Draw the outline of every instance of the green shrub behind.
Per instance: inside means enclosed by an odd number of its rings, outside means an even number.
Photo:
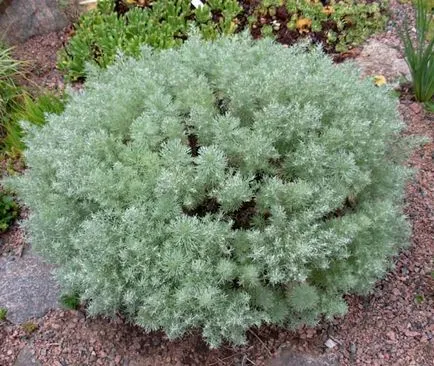
[[[34,249],[59,266],[58,275],[66,293],[78,294],[91,314],[115,315],[119,311],[148,330],[163,329],[171,339],[197,327],[213,347],[225,340],[238,344],[244,342],[246,328],[267,323],[295,326],[314,323],[323,315],[329,318],[347,311],[342,294],[367,292],[390,265],[392,256],[407,243],[409,229],[402,212],[404,183],[409,172],[401,164],[406,157],[408,143],[400,134],[402,128],[395,102],[387,89],[374,87],[370,80],[362,80],[351,65],[336,66],[317,49],[307,53],[302,46],[284,48],[268,40],[253,41],[245,36],[219,39],[211,44],[192,36],[178,49],[155,51],[146,48],[137,60],[122,57],[106,70],[91,69],[85,92],[71,95],[63,115],[51,115],[45,127],[30,129],[26,142],[27,172],[11,181],[31,213],[25,224]]]
[[[6,231],[17,217],[19,212],[18,206],[13,197],[8,193],[2,190],[0,192],[0,234]]]

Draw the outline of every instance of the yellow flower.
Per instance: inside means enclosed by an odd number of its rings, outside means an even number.
[[[299,18],[296,23],[296,27],[300,34],[301,33],[309,33],[312,22],[312,20],[308,18]]]
[[[386,78],[382,75],[375,75],[373,80],[376,86],[380,86],[385,85],[387,81],[386,82]]]

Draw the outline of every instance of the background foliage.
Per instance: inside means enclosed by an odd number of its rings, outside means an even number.
[[[6,133],[6,135],[3,141],[3,148],[9,155],[16,156],[20,154],[25,148],[22,138],[23,133],[19,123],[22,121],[29,122],[37,126],[41,126],[45,123],[47,114],[52,113],[59,114],[63,111],[65,102],[63,98],[50,93],[43,94],[37,97],[33,97],[26,93],[24,93],[20,103],[11,114],[4,126]]]
[[[13,197],[10,193],[1,190],[0,193],[0,233],[6,231],[12,223],[17,217],[19,212],[19,208]]]
[[[299,39],[308,37],[314,41],[322,44],[328,52],[342,52],[362,42],[371,34],[382,29],[386,21],[384,1],[368,3],[354,0],[331,1],[326,7],[320,1],[300,0],[263,0],[256,2],[239,2],[235,0],[206,0],[204,6],[197,9],[192,6],[189,0],[158,0],[151,2],[126,1],[129,5],[119,9],[113,0],[99,0],[98,9],[84,14],[76,26],[75,33],[59,56],[59,68],[64,71],[68,80],[76,80],[85,76],[86,72],[85,66],[86,62],[105,67],[114,61],[118,51],[137,57],[143,44],[158,48],[166,48],[178,46],[186,39],[189,27],[195,24],[205,39],[215,39],[218,34],[229,35],[249,27],[254,38],[269,36],[284,44],[292,44]]]
[[[22,100],[24,92],[23,92],[22,88],[18,87],[16,81],[21,65],[19,61],[15,60],[11,57],[11,50],[0,44],[0,136],[3,141],[7,134],[6,125],[10,120],[12,113],[19,105]]]
[[[0,152],[3,156],[19,156],[24,147],[24,145],[21,139],[22,133],[19,123],[24,120],[40,126],[45,123],[45,113],[59,113],[63,111],[64,100],[52,94],[42,93],[36,97],[29,94],[27,90],[19,85],[18,78],[24,78],[23,68],[25,67],[22,62],[16,60],[12,57],[10,49],[0,45]]]
[[[128,55],[138,56],[141,46],[148,45],[158,48],[167,48],[180,45],[186,37],[191,24],[195,24],[206,39],[213,39],[219,34],[232,34],[237,27],[235,20],[241,9],[236,0],[211,0],[203,7],[196,9],[190,4],[190,0],[160,0],[153,2],[152,7],[133,7],[125,14],[119,14],[114,11],[115,5],[114,0],[103,0],[98,2],[98,8],[82,16],[76,28],[74,37],[69,41],[65,49],[60,53],[58,67],[65,71],[68,79],[75,80],[85,75],[85,63],[90,62],[105,67],[115,60],[116,52],[120,51]]]
[[[73,94],[62,115],[50,115],[47,126],[28,130],[26,156],[29,169],[11,182],[31,211],[26,225],[33,247],[59,266],[59,275],[66,294],[78,294],[91,314],[114,315],[119,311],[148,330],[164,329],[172,339],[197,326],[213,347],[225,340],[242,344],[246,328],[265,323],[288,325],[313,324],[322,316],[331,317],[347,311],[342,295],[349,292],[366,293],[390,265],[392,256],[407,242],[409,229],[402,212],[404,183],[409,172],[402,166],[409,144],[400,134],[402,127],[393,97],[386,88],[377,88],[368,80],[362,80],[351,65],[336,66],[317,49],[307,53],[302,46],[286,49],[267,39],[258,41],[238,36],[207,43],[193,36],[179,48],[157,51],[146,49],[138,60],[122,58],[105,71],[92,67],[85,92]]]
[[[354,46],[358,45],[368,38],[368,36],[383,29],[387,21],[385,1],[371,2],[348,0],[322,2],[309,0],[262,0],[249,17],[249,22],[253,34],[257,36],[271,36],[283,43],[293,43],[297,38],[308,37],[322,43],[326,50],[331,51],[343,52]]]
[[[22,140],[22,132],[19,123],[23,120],[39,126],[45,123],[45,117],[46,113],[60,113],[63,109],[63,101],[54,95],[48,94],[44,94],[36,98],[32,97],[26,90],[19,85],[18,78],[23,76],[22,69],[24,64],[14,59],[11,54],[11,49],[4,46],[0,46],[0,161],[9,172],[15,171],[12,167],[24,148]],[[0,232],[6,231],[18,215],[19,208],[11,192],[0,189]]]
[[[400,30],[401,39],[404,46],[404,52],[405,58],[411,72],[413,89],[416,99],[421,102],[431,103],[431,110],[434,104],[433,98],[434,94],[434,39],[430,34],[434,26],[434,2],[430,0],[415,0],[415,10],[416,18],[415,22],[416,30],[416,36],[413,35],[412,27],[409,23],[408,19],[405,19],[404,24]]]

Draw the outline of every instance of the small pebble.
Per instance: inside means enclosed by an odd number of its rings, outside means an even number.
[[[331,349],[335,347],[337,344],[336,342],[329,338],[325,343],[325,345],[326,347]]]
[[[386,333],[387,336],[390,340],[395,341],[396,339],[396,334],[392,331],[390,331]]]

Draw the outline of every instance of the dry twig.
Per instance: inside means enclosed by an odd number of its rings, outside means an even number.
[[[266,345],[260,338],[259,336],[250,329],[248,331],[257,338],[262,345],[266,350],[268,353],[270,357],[272,357],[272,353],[268,347]]]

